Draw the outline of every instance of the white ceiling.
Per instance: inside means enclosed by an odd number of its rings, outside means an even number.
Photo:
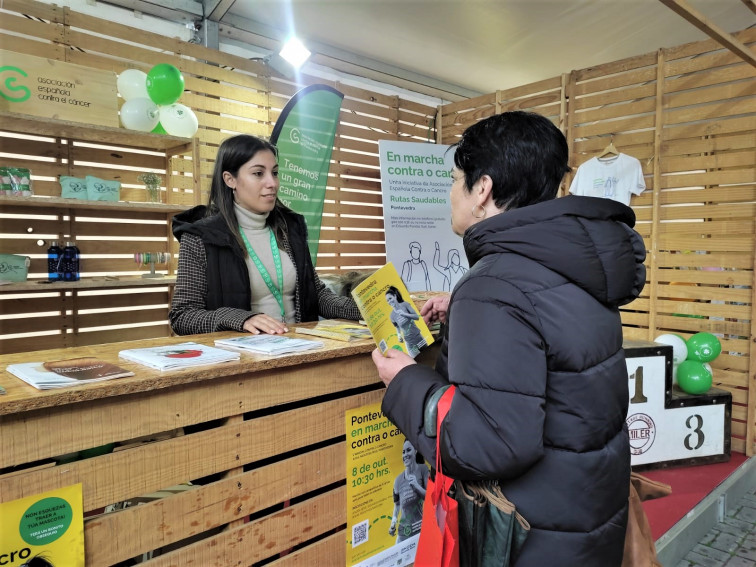
[[[390,74],[399,68],[419,77],[421,83],[457,86],[469,96],[525,84],[568,72],[690,42],[709,39],[707,35],[657,0],[204,0],[207,15],[208,4],[215,8],[221,25],[255,30],[259,34],[279,39],[293,31],[315,51],[346,60],[357,60],[364,65],[371,64]],[[688,0],[688,5],[702,14],[708,22],[730,33],[756,25],[752,0]]]

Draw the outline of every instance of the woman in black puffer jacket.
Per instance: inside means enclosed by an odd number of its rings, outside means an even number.
[[[645,249],[641,238],[632,228],[636,219],[630,207],[607,199],[571,196],[555,199],[560,182],[567,170],[567,140],[549,120],[533,113],[509,112],[485,119],[468,128],[456,146],[451,194],[453,230],[463,236],[470,269],[449,296],[436,296],[421,310],[427,321],[446,321],[440,354],[434,369],[417,364],[402,352],[372,353],[381,378],[388,386],[382,409],[430,463],[435,462],[436,439],[425,434],[435,429],[424,417],[433,415],[439,389],[451,384],[458,388],[441,430],[440,448],[444,473],[461,480],[497,479],[506,495],[531,525],[530,536],[515,563],[518,567],[612,567],[621,565],[626,527],[630,464],[630,453],[625,419],[628,407],[628,387],[619,306],[636,299],[645,282]]]

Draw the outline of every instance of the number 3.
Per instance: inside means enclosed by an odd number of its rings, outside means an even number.
[[[693,429],[693,432],[689,435],[687,435],[684,441],[685,448],[689,450],[697,450],[703,445],[705,436],[702,430],[703,420],[700,414],[693,414],[687,418],[686,425],[689,429]],[[693,447],[691,444],[691,437],[693,433],[697,434],[697,444]],[[697,418],[697,425],[694,427],[691,426],[691,421],[693,418]]]

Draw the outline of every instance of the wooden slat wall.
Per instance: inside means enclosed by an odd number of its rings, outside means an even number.
[[[68,144],[56,139],[0,137],[0,162],[31,167],[35,194],[59,196],[58,175],[95,176],[122,181],[122,200],[146,200],[137,176],[142,171],[168,172],[173,193],[163,201],[187,206],[206,201],[217,147],[223,139],[240,132],[268,137],[287,99],[302,87],[315,83],[328,84],[345,94],[329,178],[317,268],[327,273],[377,267],[385,263],[378,151],[378,139],[435,140],[435,108],[401,98],[307,76],[299,84],[271,75],[268,68],[258,62],[72,11],[68,8],[27,0],[5,0],[0,11],[0,48],[120,73],[127,68],[147,69],[160,62],[175,64],[184,74],[186,90],[179,101],[193,109],[199,119],[199,163],[193,163],[189,155],[174,156],[167,165],[165,156],[118,148]],[[0,252],[32,256],[31,278],[43,278],[46,272],[45,251],[54,234],[71,235],[82,251],[82,276],[135,275],[149,271],[133,262],[133,252],[171,252],[174,258],[168,272],[174,271],[178,246],[168,233],[170,215],[115,213],[95,214],[72,210],[52,212],[40,218],[9,219],[13,215],[39,215],[39,211],[13,209],[0,212],[3,227]],[[99,311],[80,314],[71,294],[34,294],[35,300],[22,303],[18,295],[0,294],[0,353],[106,342],[123,339],[114,326],[127,320],[135,326],[125,334],[137,339],[171,334],[166,320],[171,291],[166,288],[157,302],[155,293],[137,294],[125,289],[114,295],[88,292],[99,300]],[[201,195],[194,194],[194,174],[200,175]],[[137,310],[124,311],[123,302]],[[101,325],[113,328],[96,331]]]
[[[756,70],[711,40],[682,46],[570,73],[567,80],[556,78],[440,107],[440,142],[451,144],[468,125],[497,112],[514,109],[534,110],[550,118],[567,134],[573,169],[601,151],[610,141],[622,152],[640,159],[648,190],[631,201],[648,250],[648,282],[642,296],[622,310],[626,337],[647,340],[670,331],[686,337],[703,330],[719,336],[724,352],[713,362],[715,384],[733,393],[732,449],[753,455],[756,424],[756,370],[754,286],[756,186]],[[750,29],[737,35],[745,43],[756,42],[756,30]]]

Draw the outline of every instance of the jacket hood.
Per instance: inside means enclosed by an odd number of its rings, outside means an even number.
[[[499,214],[475,224],[465,232],[463,240],[470,267],[486,255],[497,253],[512,253],[526,257],[552,270],[586,291],[603,304],[614,306],[624,305],[638,297],[645,283],[646,273],[644,263],[646,252],[642,238],[633,228],[636,216],[631,208],[613,200],[591,197],[567,196]]]
[[[176,239],[180,241],[183,234],[188,233],[194,234],[203,238],[203,241],[234,248],[238,248],[238,245],[226,226],[220,219],[219,215],[215,215],[210,217],[206,216],[207,207],[203,205],[199,205],[185,211],[174,216],[172,222],[172,232]]]

